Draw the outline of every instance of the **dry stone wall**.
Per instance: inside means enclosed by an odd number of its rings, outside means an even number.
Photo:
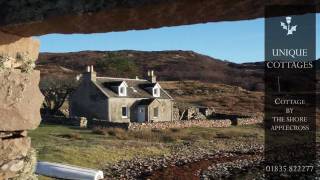
[[[86,128],[88,124],[88,122],[87,118],[83,117],[74,117],[56,116],[42,116],[42,123],[53,124],[57,124],[70,126],[74,126],[82,128]]]
[[[31,147],[31,141],[29,137],[19,137],[21,138],[5,139],[1,139],[0,142],[0,179],[10,179],[8,178],[17,179],[36,179],[34,173],[34,169],[36,161],[36,157],[35,152]]]
[[[239,118],[237,119],[237,123],[235,124],[232,122],[235,120],[225,119],[213,119],[209,120],[205,119],[198,120],[200,119],[186,120],[179,120],[163,122],[159,122],[141,123],[134,122],[122,123],[110,122],[106,120],[97,119],[89,120],[88,123],[88,127],[91,128],[97,127],[102,128],[121,128],[129,130],[137,130],[137,131],[145,129],[159,129],[182,128],[187,128],[196,126],[197,127],[209,127],[207,128],[213,127],[217,128],[228,127],[235,125],[240,126],[259,124],[260,124],[264,121],[262,116],[256,116],[258,117]],[[75,117],[70,119],[64,120],[66,122],[71,121],[71,119],[82,119],[80,118]]]
[[[246,118],[242,118],[238,119],[238,125],[248,125],[259,124],[263,123],[263,117],[261,116],[257,116],[259,117]]]
[[[186,128],[195,126],[202,127],[227,127],[231,126],[231,121],[229,120],[186,120],[182,121],[174,121],[168,122],[148,123],[131,123],[129,127],[130,130],[134,130],[151,129],[161,129],[180,128]]]
[[[33,70],[34,61],[38,58],[39,42],[30,38],[23,38],[18,36],[6,34],[0,32],[0,179],[23,179],[27,180],[36,178],[34,174],[36,159],[35,151],[31,147],[31,141],[27,134],[27,130],[31,130],[37,128],[40,122],[40,108],[43,101],[43,96],[39,89],[40,72]]]
[[[180,128],[186,128],[195,126],[200,127],[214,127],[219,128],[224,127],[228,127],[232,126],[232,121],[228,119],[225,119],[221,120],[192,120],[172,121],[167,122],[149,123],[130,123],[129,125],[129,129],[132,130],[153,129],[161,129]],[[239,118],[238,121],[238,125],[249,125],[262,123],[263,119],[259,117],[254,117],[250,118]]]

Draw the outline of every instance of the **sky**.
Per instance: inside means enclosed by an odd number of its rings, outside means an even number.
[[[74,52],[88,50],[110,51],[115,50],[132,50],[151,51],[174,50],[189,50],[223,60],[226,60],[238,63],[261,61],[264,59],[264,18],[242,21],[220,22],[171,27],[166,27],[146,30],[103,33],[62,35],[64,34],[50,34],[37,37],[41,43],[40,52]],[[320,47],[320,14],[317,14],[317,47]],[[320,58],[320,48],[317,48],[317,58]]]

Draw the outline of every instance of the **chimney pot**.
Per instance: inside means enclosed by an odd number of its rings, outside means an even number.
[[[156,83],[156,77],[153,70],[148,70],[148,75],[147,80],[153,83]]]

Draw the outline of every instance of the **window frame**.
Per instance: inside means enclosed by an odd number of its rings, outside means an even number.
[[[123,86],[121,87],[120,88],[120,94],[125,94],[125,90]]]
[[[153,110],[153,118],[159,118],[159,107],[154,107]],[[156,112],[156,111],[157,109],[157,113],[154,112]],[[156,115],[157,114],[157,117]]]
[[[128,87],[126,83],[124,82],[122,83],[118,86],[118,94],[120,97],[124,97],[127,96],[127,87]],[[123,92],[120,91],[123,90]]]
[[[124,118],[128,118],[129,116],[129,112],[128,108],[129,110],[128,106],[122,106],[121,109],[121,117]],[[123,113],[123,111],[124,113],[123,108],[125,108],[125,114],[126,114],[124,117]]]
[[[153,96],[156,97],[160,97],[160,88],[158,87],[154,87],[153,90]]]

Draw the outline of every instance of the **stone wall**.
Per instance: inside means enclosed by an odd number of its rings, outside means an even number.
[[[0,179],[8,179],[14,177],[16,178],[14,179],[35,179],[34,170],[36,159],[35,151],[31,148],[31,141],[29,137],[19,137],[21,138],[7,139],[1,139],[0,142]]]
[[[250,125],[263,123],[263,120],[264,118],[260,116],[259,117],[243,118],[239,118],[238,120],[238,124],[239,126],[244,125]]]
[[[175,121],[180,120],[180,118],[179,109],[174,107],[173,110],[173,116],[172,120]]]
[[[63,116],[42,116],[42,123],[55,124],[65,125],[74,126],[85,128],[86,128],[88,123],[87,118],[83,117],[72,117],[68,118]]]
[[[38,86],[40,78],[40,72],[33,70],[34,66],[34,61],[38,58],[39,42],[30,38],[25,38],[0,32],[0,179],[35,179],[34,171],[36,160],[35,152],[31,147],[31,141],[27,134],[27,130],[31,130],[37,128],[40,122],[40,108],[43,101],[43,97]]]
[[[186,128],[195,126],[202,127],[227,127],[231,126],[231,121],[229,120],[187,120],[183,121],[176,121],[168,122],[148,123],[131,123],[129,127],[130,130],[134,130],[151,129],[160,129],[179,128]]]
[[[183,120],[189,120],[196,119],[200,120],[203,119],[207,119],[211,117],[215,114],[215,112],[214,108],[210,107],[202,107],[192,106],[194,107],[189,107],[186,111],[185,116],[184,114]]]
[[[43,123],[49,123],[65,125],[81,127],[86,128],[84,127],[94,128],[92,127],[107,128],[120,128],[132,130],[153,129],[159,129],[182,128],[186,128],[194,126],[203,127],[229,127],[233,125],[233,120],[228,119],[210,120],[202,119],[204,120],[182,120],[162,122],[143,123],[129,122],[110,122],[107,120],[103,120],[94,118],[88,121],[85,117],[74,117],[68,118],[61,116],[46,116],[41,118]],[[258,124],[263,122],[263,117],[250,117],[248,118],[238,118],[236,125],[239,126]]]
[[[129,128],[131,123],[127,122],[110,122],[106,120],[93,119],[88,122],[88,126],[91,128],[97,127],[102,128],[120,128],[128,130]]]
[[[40,77],[40,71],[35,71],[31,73],[23,73],[17,69],[13,69],[11,70],[5,70],[0,73],[0,131],[6,131],[29,130],[34,129],[39,126],[40,120],[40,111],[39,109],[43,101],[43,97],[39,89],[38,85]]]
[[[217,127],[215,128],[228,127],[235,125],[231,122],[234,121],[229,119],[209,120],[182,120],[174,121],[160,122],[146,123],[126,122],[122,123],[118,122],[110,122],[106,120],[94,119],[88,121],[88,126],[91,128],[95,127],[104,128],[121,128],[131,130],[155,129],[160,129],[181,128],[187,128],[195,126],[200,127]],[[249,118],[238,118],[237,121],[237,125],[240,126],[258,124],[263,122],[263,118],[261,117],[251,117]],[[69,121],[71,120],[66,120]]]
[[[132,130],[153,129],[161,129],[180,128],[186,128],[195,126],[200,127],[214,127],[219,128],[224,127],[228,127],[232,126],[232,121],[229,119],[224,119],[222,120],[190,120],[174,121],[168,122],[148,123],[130,123],[129,129]],[[239,118],[238,121],[238,125],[249,125],[258,124],[263,122],[262,118],[253,117],[251,118]]]

